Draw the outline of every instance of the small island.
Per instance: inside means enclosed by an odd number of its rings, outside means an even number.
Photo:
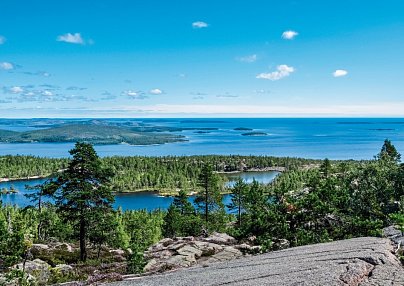
[[[250,128],[242,127],[238,127],[233,129],[236,131],[251,131],[254,129]]]
[[[249,132],[241,134],[243,136],[267,136],[268,134],[264,132]]]

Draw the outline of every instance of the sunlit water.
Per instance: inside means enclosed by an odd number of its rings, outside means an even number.
[[[160,196],[156,193],[152,192],[140,192],[136,193],[117,193],[115,196],[114,208],[121,208],[124,210],[135,210],[146,209],[150,211],[158,209],[167,209],[173,201],[173,197],[168,197]],[[24,195],[34,192],[26,188],[26,185],[33,186],[44,183],[46,179],[33,179],[31,180],[21,180],[9,182],[4,182],[0,183],[0,190],[3,188],[9,189],[13,186],[18,192],[14,194],[0,195],[3,202],[3,204],[12,205],[17,205],[21,207],[25,207],[33,203]],[[247,182],[252,182],[253,178],[259,182],[265,184],[270,183],[278,173],[276,172],[244,172],[246,173],[231,174],[227,183],[231,186],[237,178],[239,176]],[[231,195],[223,195],[223,204],[228,205],[231,201]],[[193,202],[194,197],[190,197],[190,201]],[[45,199],[45,201],[50,201],[49,199]]]
[[[390,139],[400,152],[404,152],[404,119],[365,118],[355,119],[259,119],[226,119],[121,119],[113,121],[139,121],[155,125],[176,127],[199,128],[219,128],[208,133],[199,134],[192,130],[172,133],[186,136],[187,142],[183,142],[149,146],[113,145],[95,146],[96,150],[100,156],[108,156],[119,155],[123,156],[138,155],[152,156],[175,155],[194,155],[217,154],[227,155],[231,154],[284,156],[322,159],[326,157],[332,159],[370,159],[378,153],[385,139]],[[11,154],[29,154],[38,156],[57,157],[68,157],[68,150],[73,147],[73,143],[30,143],[28,144],[0,144],[0,155]],[[246,131],[235,131],[237,127],[251,128],[255,132],[265,132],[267,136],[242,136]],[[17,131],[32,129],[32,127],[15,126]],[[12,131],[12,126],[6,127]]]

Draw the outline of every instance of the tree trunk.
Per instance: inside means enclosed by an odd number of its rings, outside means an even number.
[[[206,184],[205,193],[205,217],[206,225],[206,229],[208,229],[208,211],[209,213],[208,204],[208,187]]]
[[[84,219],[81,219],[80,222],[80,260],[84,262],[87,258],[86,241],[86,228]]]
[[[38,202],[39,219],[39,221],[37,231],[38,239],[41,240],[42,240],[42,235],[41,231],[42,227],[42,212],[41,199],[41,195],[39,195]]]
[[[241,226],[241,194],[239,193],[238,209],[238,222],[240,228]]]

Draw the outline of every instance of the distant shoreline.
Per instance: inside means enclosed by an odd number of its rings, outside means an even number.
[[[274,166],[276,167],[255,168],[250,168],[245,170],[239,171],[227,171],[216,172],[219,174],[234,174],[246,172],[268,172],[272,171],[279,172],[285,172],[287,168],[279,166]],[[19,178],[0,178],[0,183],[18,181],[30,180],[39,179],[44,179],[49,177],[49,175],[45,176],[31,176]],[[124,193],[126,192],[121,192]]]
[[[43,179],[50,177],[48,176],[27,176],[29,177],[15,178],[0,178],[0,183],[7,182],[22,181],[26,180]]]
[[[248,172],[268,172],[273,171],[280,172],[284,172],[286,171],[286,167],[279,166],[275,166],[273,167],[255,168],[250,168],[245,170],[233,171],[226,171],[216,172],[219,174],[234,174]]]

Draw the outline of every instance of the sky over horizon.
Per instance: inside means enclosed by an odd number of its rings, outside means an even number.
[[[0,8],[0,118],[55,117],[228,117],[404,117],[404,69],[404,0],[371,1],[328,0],[286,1],[259,0],[243,1],[179,1],[101,0],[95,1],[1,0]]]

